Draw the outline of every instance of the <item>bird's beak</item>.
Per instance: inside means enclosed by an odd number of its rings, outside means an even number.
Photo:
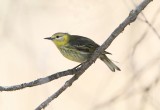
[[[43,39],[52,40],[54,39],[51,37],[47,37]]]

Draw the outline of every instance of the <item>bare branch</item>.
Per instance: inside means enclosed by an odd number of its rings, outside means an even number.
[[[35,110],[41,110],[41,109],[46,107],[50,102],[56,98],[64,91],[69,87],[71,86],[73,82],[77,80],[82,74],[83,73],[77,73],[79,74],[75,74],[72,78],[67,81],[66,82],[59,90],[52,95],[45,101],[38,106]]]
[[[43,78],[40,78],[36,80],[26,83],[23,83],[19,85],[9,86],[10,87],[5,86],[5,87],[0,86],[0,91],[13,91],[23,89],[23,88],[36,86],[47,83],[54,80],[68,75],[72,75],[76,73],[77,69],[76,71],[76,68],[73,68],[73,69],[65,71],[59,72]]]
[[[40,110],[46,107],[50,102],[56,98],[65,90],[72,85],[73,82],[79,78],[88,67],[96,61],[96,60],[99,56],[105,49],[109,47],[113,40],[122,32],[123,32],[124,28],[131,23],[135,21],[138,15],[152,0],[144,0],[136,9],[131,11],[128,17],[117,27],[105,42],[96,50],[90,60],[86,62],[82,63],[82,65],[77,72],[77,74],[75,75],[62,86],[57,92],[52,95],[46,100],[36,108],[36,110]]]
[[[46,107],[50,102],[56,98],[64,91],[69,87],[71,86],[73,82],[77,80],[85,71],[88,68],[92,65],[103,51],[108,48],[115,38],[121,33],[122,33],[126,26],[130,25],[131,23],[135,21],[138,15],[152,0],[144,0],[140,5],[136,7],[136,9],[131,11],[128,17],[117,27],[109,37],[94,53],[90,59],[86,62],[82,63],[80,67],[77,67],[66,71],[55,73],[57,74],[53,74],[44,78],[41,78],[31,82],[13,86],[5,87],[0,86],[0,91],[12,91],[22,89],[27,87],[31,87],[46,83],[61,77],[69,75],[75,75],[72,78],[67,81],[66,82],[60,89],[47,99],[41,104],[36,108],[36,110],[40,110]]]

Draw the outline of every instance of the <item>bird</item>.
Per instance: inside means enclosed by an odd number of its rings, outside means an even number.
[[[62,55],[66,58],[73,61],[77,62],[82,63],[90,59],[91,57],[91,56],[98,47],[100,47],[99,45],[92,40],[86,37],[78,35],[72,35],[68,33],[60,32],[54,34],[50,37],[47,37],[43,39],[51,40],[56,46]],[[103,61],[109,68],[112,72],[115,72],[115,70],[121,71],[119,67],[114,64],[106,55],[107,54],[112,54],[104,50],[101,55],[100,53],[99,59]]]

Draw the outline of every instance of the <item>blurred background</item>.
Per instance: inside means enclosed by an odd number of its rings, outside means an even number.
[[[110,1],[106,0],[45,0],[34,0],[30,1],[26,0],[0,0],[0,79],[0,86],[9,86],[31,81],[43,77],[50,75],[57,72],[66,70],[75,67],[78,63],[70,61],[64,58],[52,42],[42,39],[48,37],[57,32],[67,32],[71,34],[75,34],[89,37],[99,44],[102,44],[119,24],[127,17],[130,11],[136,7],[142,0],[114,0]],[[49,104],[45,110],[116,110],[160,110],[160,84],[159,86],[160,75],[160,4],[159,0],[153,0],[137,19],[137,20],[125,29],[123,33],[118,36],[107,50],[113,54],[109,56],[122,70],[119,72],[112,73],[104,63],[98,60],[69,88],[56,99]],[[71,76],[67,76],[43,85],[10,92],[0,92],[0,110],[33,110],[41,103],[60,88]]]

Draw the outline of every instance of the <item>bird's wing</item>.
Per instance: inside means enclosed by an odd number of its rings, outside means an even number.
[[[92,40],[88,38],[76,35],[72,35],[71,38],[70,42],[69,43],[72,47],[80,51],[92,53],[96,50],[97,47],[98,49],[99,45],[97,44]]]
[[[92,53],[100,46],[92,40],[88,38],[81,36],[75,35],[71,35],[71,39],[69,43],[71,46],[71,47],[80,51]],[[112,54],[110,52],[104,51],[103,54]]]

